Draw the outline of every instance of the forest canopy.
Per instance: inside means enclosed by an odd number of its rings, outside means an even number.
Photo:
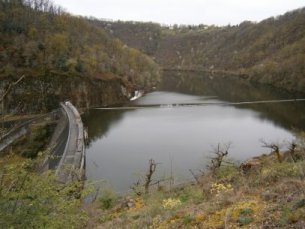
[[[118,77],[133,84],[143,87],[151,84],[155,84],[159,77],[159,72],[158,65],[149,57],[137,50],[126,46],[120,40],[111,38],[102,28],[98,28],[88,22],[85,18],[73,16],[66,12],[60,7],[47,0],[0,0],[0,78],[15,77],[24,74],[35,76],[43,76],[48,77],[53,74],[60,75],[80,75],[86,77],[105,79],[114,77]]]
[[[162,26],[154,23],[128,22],[94,21],[93,22],[103,28],[115,37],[120,39],[127,44],[140,50],[145,53],[154,57],[157,63],[166,69],[199,70],[228,72],[243,75],[254,81],[265,83],[292,91],[305,91],[305,85],[305,8],[301,8],[276,17],[271,17],[258,23],[246,21],[234,26],[229,25],[224,27],[210,26],[202,24],[197,26],[185,25]]]

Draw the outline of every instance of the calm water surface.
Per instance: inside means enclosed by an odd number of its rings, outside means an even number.
[[[112,110],[94,109],[90,110],[83,118],[89,130],[89,143],[86,160],[87,178],[91,180],[105,180],[116,191],[122,193],[128,191],[130,186],[145,174],[149,159],[153,158],[158,164],[156,177],[168,177],[173,172],[177,183],[191,179],[191,175],[188,170],[204,169],[209,161],[208,157],[212,155],[213,148],[219,143],[230,143],[229,156],[238,162],[269,151],[261,147],[260,139],[263,139],[268,142],[281,143],[285,148],[284,143],[295,139],[291,129],[295,126],[303,128],[301,124],[304,120],[304,103],[257,104],[249,105],[226,105],[227,102],[248,101],[262,99],[249,95],[249,87],[244,85],[239,94],[237,90],[241,85],[234,85],[228,81],[226,89],[222,89],[215,79],[207,78],[218,86],[209,84],[202,77],[194,76],[194,82],[188,81],[184,83],[191,76],[180,76],[172,79],[168,77],[168,82],[163,82],[162,91],[157,91],[146,95],[128,106],[146,106],[141,108]],[[258,94],[267,99],[283,99],[284,97],[273,97],[263,93],[258,93],[255,88],[254,94]]]

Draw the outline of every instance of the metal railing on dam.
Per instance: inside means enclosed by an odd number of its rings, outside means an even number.
[[[73,106],[71,102],[68,101],[60,104],[65,114],[68,121],[67,129],[68,129],[64,148],[58,164],[56,170],[55,174],[60,182],[66,183],[77,180],[83,180],[85,175],[85,152],[84,133],[84,129],[82,121],[79,113],[75,107]]]

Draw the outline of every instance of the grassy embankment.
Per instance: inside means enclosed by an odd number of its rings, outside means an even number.
[[[90,206],[88,212],[92,222],[87,228],[206,228],[302,228],[305,223],[305,182],[304,178],[305,166],[304,155],[305,157],[304,141],[299,141],[293,154],[288,153],[282,154],[280,160],[274,152],[269,155],[263,155],[253,160],[251,169],[246,167],[243,173],[237,165],[223,165],[198,177],[198,182],[175,189],[169,190],[164,187],[157,191],[140,195],[132,194],[119,199],[110,191],[106,191],[95,204]]]

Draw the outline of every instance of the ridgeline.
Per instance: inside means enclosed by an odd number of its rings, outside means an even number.
[[[91,22],[103,28],[115,37],[120,39],[129,46],[136,48],[149,55],[165,69],[186,70],[194,70],[212,72],[218,72],[222,74],[238,75],[253,81],[265,84],[269,84],[290,91],[298,91],[300,92],[305,90],[305,48],[305,8],[301,8],[276,17],[271,17],[258,23],[246,21],[238,25],[221,27],[204,25],[192,26],[185,25],[163,26],[154,23],[98,21],[91,19]]]

